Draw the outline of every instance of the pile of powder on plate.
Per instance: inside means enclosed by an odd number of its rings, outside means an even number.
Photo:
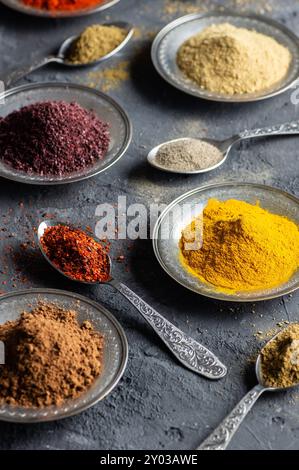
[[[185,41],[179,49],[177,56],[177,62],[179,67],[185,75],[196,83],[202,88],[215,93],[230,95],[256,92],[267,89],[284,78],[291,63],[291,53],[286,47],[280,44],[273,38],[260,33],[242,28],[238,28],[228,23],[212,25]]]
[[[263,380],[266,385],[272,387],[286,387],[298,384],[299,382],[299,324],[292,324],[282,331],[261,350],[261,363]]]
[[[196,218],[183,230],[180,244],[183,266],[203,281],[212,284],[220,290],[229,292],[262,290],[272,288],[287,282],[298,268],[299,264],[299,231],[296,224],[285,217],[266,211],[257,204],[253,205],[246,202],[232,199],[224,201],[210,199],[202,213]]]
[[[194,171],[212,167],[218,163],[223,159],[223,155],[217,147],[202,140],[192,139],[185,139],[168,143],[161,146],[156,155],[156,163],[168,169],[180,171]]]
[[[116,26],[100,25],[93,25],[88,27],[80,34],[79,38],[75,41],[71,47],[67,58],[68,62],[75,64],[84,64],[93,62],[108,54],[121,44],[127,35],[127,31]]]
[[[13,112],[4,118],[0,119],[0,160],[17,170],[32,174],[55,176],[62,176],[83,170],[98,161],[103,159],[108,149],[110,140],[108,124],[102,121],[94,112],[86,110],[76,103],[70,103],[62,101],[46,101],[32,104]]]
[[[0,340],[5,344],[5,365],[0,365],[0,404],[18,405],[25,407],[42,407],[52,405],[61,405],[65,400],[76,398],[90,387],[97,376],[101,373],[102,361],[103,339],[99,333],[95,331],[90,323],[86,321],[80,326],[77,320],[77,312],[70,310],[66,310],[53,303],[48,304],[41,302],[29,312],[23,312],[19,319],[0,325]]]

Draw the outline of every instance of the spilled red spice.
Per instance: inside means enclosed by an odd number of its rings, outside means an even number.
[[[74,11],[83,9],[87,9],[93,6],[100,5],[107,2],[104,0],[22,0],[24,4],[34,8],[42,9],[52,11]]]
[[[100,120],[96,114],[83,108],[79,104],[60,101],[47,101],[31,104],[11,113],[4,118],[0,118],[0,160],[15,169],[26,173],[53,176],[61,176],[84,170],[99,160],[103,159],[108,150],[110,139],[108,124]]]
[[[41,239],[41,243],[45,253],[52,263],[66,275],[76,280],[88,282],[107,281],[109,278],[110,265],[108,256],[109,246],[97,242],[82,230],[62,225],[57,225],[52,227],[48,227],[45,231]]]

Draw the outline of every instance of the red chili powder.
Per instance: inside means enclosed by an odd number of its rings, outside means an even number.
[[[100,281],[107,281],[109,278],[110,265],[108,256],[109,248],[96,241],[82,230],[62,225],[57,225],[52,227],[48,227],[45,231],[41,239],[41,243],[45,253],[52,263],[68,276],[79,281],[93,282]]]
[[[22,0],[24,4],[29,6],[33,8],[43,9],[51,11],[72,11],[90,8],[93,6],[100,5],[107,0]]]
[[[61,176],[83,170],[96,162],[103,159],[108,149],[110,140],[108,124],[100,120],[95,113],[82,108],[79,104],[60,101],[46,101],[30,105],[13,112],[4,118],[0,119],[0,158],[3,162],[17,170],[32,174],[55,176]]]

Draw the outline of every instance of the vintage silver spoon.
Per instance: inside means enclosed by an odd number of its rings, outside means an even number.
[[[282,388],[280,387],[269,387],[264,383],[263,378],[261,364],[261,355],[260,353],[257,359],[255,368],[258,384],[248,393],[245,396],[236,406],[232,411],[210,435],[196,450],[225,450],[229,444],[232,438],[259,397],[266,391],[274,392],[291,389],[299,385],[299,383],[294,385]],[[281,331],[271,339],[267,344],[274,340],[281,332]]]
[[[110,276],[109,280],[101,283],[97,281],[95,283],[83,282],[86,284],[108,284],[112,286],[126,298],[138,311],[177,359],[180,362],[187,368],[210,379],[220,379],[226,375],[227,369],[213,353],[183,332],[167,320],[144,301],[141,298],[122,283],[114,279],[111,275],[111,269],[112,263],[108,255],[110,266]],[[57,221],[51,220],[45,220],[40,223],[37,233],[39,248],[46,259],[51,265],[54,268],[67,278],[74,280],[54,265],[44,252],[43,247],[40,241],[47,227],[61,225],[68,225]]]
[[[156,157],[161,146],[174,142],[188,140],[188,138],[184,138],[176,139],[160,144],[152,149],[147,155],[147,159],[150,165],[160,170],[172,173],[189,174],[195,174],[204,173],[215,169],[222,165],[226,160],[231,149],[234,144],[242,140],[247,139],[261,137],[265,137],[283,135],[290,135],[299,134],[299,121],[294,121],[292,122],[251,130],[245,130],[227,139],[221,141],[212,139],[204,138],[200,139],[218,148],[222,155],[222,159],[214,165],[209,167],[190,171],[173,169],[162,166],[157,162]]]
[[[6,89],[18,81],[36,70],[52,62],[58,63],[68,67],[74,68],[93,67],[110,58],[119,52],[125,47],[132,37],[134,33],[134,28],[129,23],[120,21],[119,22],[105,23],[102,25],[111,26],[116,26],[126,30],[127,34],[125,38],[114,50],[97,60],[86,64],[71,64],[67,59],[70,48],[74,42],[80,36],[71,36],[64,41],[60,47],[56,55],[50,55],[41,59],[40,59],[33,63],[11,73],[5,81]]]

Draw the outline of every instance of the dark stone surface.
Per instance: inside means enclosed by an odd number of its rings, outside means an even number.
[[[62,288],[79,292],[99,301],[114,313],[125,329],[130,347],[128,367],[120,384],[110,396],[96,406],[78,416],[55,423],[31,425],[0,424],[0,449],[192,449],[217,425],[255,381],[251,360],[261,344],[253,335],[258,330],[267,331],[283,320],[298,321],[298,294],[254,305],[221,303],[200,297],[177,285],[161,270],[154,257],[150,241],[113,241],[113,255],[126,254],[126,264],[115,263],[115,276],[127,284],[170,320],[215,351],[229,368],[228,376],[219,382],[210,382],[180,367],[168,353],[131,305],[108,287],[88,288],[69,283],[53,273],[34,249],[20,250],[20,244],[32,239],[32,231],[44,213],[49,212],[94,227],[96,222],[95,211],[96,205],[106,201],[115,203],[119,194],[127,196],[129,202],[169,202],[175,197],[190,189],[201,185],[232,180],[265,183],[298,195],[298,137],[247,142],[234,149],[225,165],[213,173],[194,177],[172,176],[155,171],[148,166],[145,159],[147,150],[164,139],[183,135],[221,137],[229,136],[239,130],[292,120],[298,117],[297,108],[290,102],[290,92],[268,101],[241,105],[226,105],[204,102],[183,94],[164,83],[152,67],[149,53],[151,40],[148,33],[153,33],[172,18],[164,13],[163,0],[121,0],[120,4],[102,14],[71,20],[43,20],[20,15],[4,7],[0,6],[0,70],[2,78],[11,69],[54,50],[65,37],[80,30],[86,25],[109,18],[131,20],[140,28],[141,36],[118,58],[101,67],[106,68],[128,59],[130,78],[109,92],[126,108],[134,124],[134,135],[131,147],[123,159],[106,173],[87,181],[63,187],[32,187],[1,180],[0,186],[1,222],[1,237],[0,282],[3,291],[33,286]],[[287,394],[267,395],[254,408],[233,440],[231,449],[299,449],[299,410],[298,393]],[[23,82],[53,81],[57,80],[89,84],[88,71],[70,72],[60,67],[52,66],[33,74]],[[298,2],[279,0],[269,14],[282,21],[299,35]]]

